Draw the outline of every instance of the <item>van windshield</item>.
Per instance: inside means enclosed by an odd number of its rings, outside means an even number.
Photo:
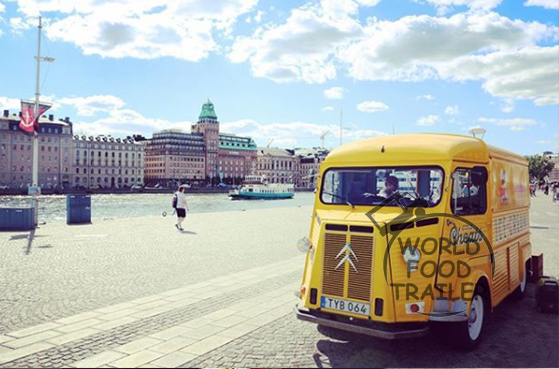
[[[326,204],[375,205],[383,203],[387,206],[426,207],[432,207],[438,204],[441,198],[444,173],[440,167],[371,167],[369,168],[334,168],[327,170],[324,175],[321,190],[321,201]],[[387,198],[392,200],[386,202]]]

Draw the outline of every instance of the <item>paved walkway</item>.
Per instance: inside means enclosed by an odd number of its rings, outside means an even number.
[[[50,224],[38,230],[32,240],[22,233],[0,234],[0,287],[7,289],[0,298],[0,367],[362,367],[559,367],[559,321],[557,316],[535,313],[533,294],[520,302],[507,300],[496,309],[484,341],[474,353],[457,353],[432,336],[412,341],[388,341],[324,329],[295,320],[292,311],[304,261],[293,245],[297,237],[306,234],[310,220],[311,209],[307,207],[210,214],[190,214],[187,233],[173,232],[170,218],[149,218],[127,221],[99,222],[89,226],[69,227],[63,224]],[[546,273],[557,275],[557,265],[549,265],[558,255],[559,228],[557,222],[559,206],[538,197],[534,201],[531,217],[534,252],[545,252]]]
[[[89,368],[102,366],[123,367],[139,367],[149,363],[151,367],[177,367],[291,313],[296,299],[292,292],[296,289],[304,256],[300,256],[285,261],[232,274],[135,300],[102,308],[5,334],[0,336],[0,365],[7,367],[58,367],[65,366]]]

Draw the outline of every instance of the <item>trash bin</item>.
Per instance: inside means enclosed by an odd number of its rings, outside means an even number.
[[[67,195],[67,224],[84,224],[91,223],[91,195],[85,195],[75,194],[73,195]]]
[[[35,229],[34,220],[34,216],[35,208],[0,208],[0,231],[27,231]]]

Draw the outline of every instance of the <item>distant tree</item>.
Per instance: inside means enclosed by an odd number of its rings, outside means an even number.
[[[526,158],[529,164],[529,173],[531,178],[535,178],[539,181],[543,180],[552,171],[554,167],[554,163],[550,161],[546,158],[540,155],[533,155],[531,156],[527,156]]]

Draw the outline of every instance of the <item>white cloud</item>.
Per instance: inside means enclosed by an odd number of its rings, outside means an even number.
[[[21,104],[20,99],[11,98],[5,97],[1,97],[0,95],[0,109],[5,110],[17,110],[18,114],[21,108]]]
[[[18,17],[14,17],[9,19],[10,26],[13,32],[19,34],[37,25],[31,23],[35,21],[32,18],[24,19]]]
[[[309,147],[315,141],[317,146],[321,142],[320,136],[324,131],[329,130],[332,137],[337,137],[339,140],[339,126],[335,125],[323,125],[305,122],[274,123],[268,124],[263,124],[251,119],[244,119],[239,121],[223,123],[219,127],[224,131],[234,133],[240,135],[252,137],[259,145],[263,145],[267,142],[274,138],[274,145],[281,147],[292,147],[304,145],[306,141]],[[344,142],[378,136],[387,134],[381,131],[356,129],[344,131],[343,136]]]
[[[465,6],[473,10],[479,10],[486,11],[494,8],[498,6],[503,0],[421,0],[422,3],[424,1],[434,6],[437,10],[438,14],[444,14],[453,10],[454,7],[461,6]],[[413,1],[421,2],[417,0]]]
[[[534,104],[537,106],[552,105],[559,104],[559,95],[555,95],[557,96],[553,96],[538,98],[534,100]]]
[[[359,5],[367,7],[372,7],[377,5],[381,0],[356,0]]]
[[[344,94],[347,90],[345,88],[339,87],[333,87],[328,89],[324,90],[324,96],[328,99],[342,99]]]
[[[521,118],[503,119],[489,118],[481,117],[477,120],[481,123],[488,123],[495,124],[498,126],[508,127],[510,130],[517,131],[522,131],[532,126],[537,125],[537,122],[533,119]]]
[[[556,101],[559,94],[559,81],[557,77],[559,70],[557,59],[559,52],[559,46],[552,47],[528,47],[520,50],[497,52],[486,55],[477,55],[459,59],[441,69],[441,74],[459,80],[467,80],[484,79],[483,88],[492,95],[503,98],[522,99],[545,99],[540,101]]]
[[[447,106],[445,110],[445,114],[448,115],[459,115],[460,113],[458,105],[453,105],[455,106]]]
[[[376,101],[363,101],[357,105],[357,109],[360,111],[369,113],[381,111],[389,109],[389,108],[385,103]]]
[[[266,13],[262,12],[264,11],[258,10],[256,15],[254,16],[254,20],[256,23],[260,23],[264,14]]]
[[[431,126],[438,122],[440,119],[441,118],[437,115],[427,115],[429,116],[425,116],[418,119],[417,124],[419,126]]]
[[[322,109],[324,111],[334,111],[334,107],[330,106],[327,106]]]
[[[515,100],[510,98],[507,98],[503,100],[503,106],[501,107],[501,111],[505,113],[510,113],[514,112],[515,106]]]
[[[419,16],[407,16],[393,22],[385,21],[373,21],[363,30],[366,36],[339,51],[340,60],[348,65],[350,76],[358,80],[383,80],[416,81],[441,78],[452,81],[481,80],[485,90],[495,96],[506,98],[525,99],[554,96],[559,89],[556,76],[558,67],[557,59],[558,47],[538,47],[537,42],[556,41],[559,28],[535,22],[516,21],[492,12],[489,13],[461,13],[448,18],[423,15]]]
[[[58,99],[57,103],[63,105],[69,105],[75,107],[79,116],[91,116],[100,112],[109,113],[122,108],[125,104],[120,98],[110,95],[94,95],[96,96],[82,97],[71,97]]]
[[[209,53],[218,49],[214,36],[215,32],[227,35],[239,17],[251,11],[259,0],[227,0],[216,2],[197,0],[174,1],[170,0],[158,0],[146,2],[139,2],[135,0],[109,1],[86,0],[78,2],[69,2],[57,0],[17,0],[19,11],[28,17],[34,17],[41,13],[46,14],[45,23],[45,33],[51,40],[68,42],[80,48],[84,54],[115,58],[130,57],[144,59],[150,59],[162,57],[172,57],[192,61],[197,61],[206,57]],[[56,12],[56,17],[48,18],[49,12]]]
[[[524,3],[525,6],[540,6],[549,9],[559,9],[559,1],[555,0],[529,0]]]
[[[319,5],[307,4],[299,8],[293,9],[284,24],[258,28],[251,37],[237,37],[228,56],[231,61],[238,63],[248,61],[254,76],[267,78],[279,83],[298,81],[309,83],[323,83],[336,77],[336,67],[334,61],[334,57],[339,48],[343,47],[350,39],[360,36],[362,32],[362,28],[358,20],[354,18],[358,10],[358,5],[350,0],[322,0]]]
[[[416,100],[428,100],[430,101],[435,99],[436,98],[432,95],[428,94],[426,95],[420,95],[416,97]]]
[[[173,122],[161,119],[144,117],[143,115],[135,111],[127,109],[117,110],[119,109],[110,112],[108,117],[92,121],[77,120],[74,126],[74,134],[98,135],[101,134],[107,135],[124,136],[135,134],[142,134],[151,137],[152,133],[163,129],[182,129],[188,132],[190,131],[191,122]]]

